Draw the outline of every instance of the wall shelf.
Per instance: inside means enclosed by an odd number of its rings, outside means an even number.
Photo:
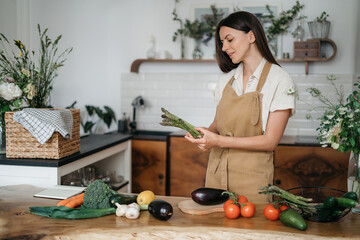
[[[139,71],[140,65],[144,63],[198,63],[216,63],[216,59],[205,59],[201,60],[187,59],[137,59],[132,62],[131,67],[131,72],[138,73]],[[312,62],[325,62],[330,60],[333,59],[336,54],[337,50],[336,44],[331,40],[329,39],[319,39],[321,44],[326,43],[330,44],[333,48],[333,52],[331,56],[326,58],[316,57],[299,58],[287,59],[277,59],[278,62],[304,62],[305,64],[305,74],[308,74],[309,70],[309,63]]]

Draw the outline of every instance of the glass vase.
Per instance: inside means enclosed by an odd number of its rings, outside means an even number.
[[[304,36],[305,34],[305,30],[303,29],[301,21],[297,21],[297,26],[293,33],[293,35],[296,41],[303,41]]]
[[[269,42],[269,47],[271,52],[275,59],[276,57],[277,59],[278,49],[277,37],[272,38]]]
[[[195,42],[195,47],[192,54],[193,59],[202,59],[203,55],[203,51],[202,53],[200,46],[201,42],[201,39],[197,40]]]
[[[348,186],[348,191],[351,191],[357,193],[358,197],[360,199],[360,186],[359,182],[360,180],[360,169],[359,154],[354,154],[353,150],[350,156],[348,168],[348,182],[347,180]],[[354,213],[360,214],[360,200],[358,199],[358,204],[352,210],[353,214]]]

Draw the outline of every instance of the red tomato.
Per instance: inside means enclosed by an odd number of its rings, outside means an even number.
[[[244,203],[248,202],[248,199],[244,196],[242,195],[238,197],[238,202],[242,204],[246,204]]]
[[[234,202],[234,200],[230,200],[230,199],[226,201],[223,206],[223,207],[225,211],[226,206],[229,204],[233,204]]]
[[[286,205],[280,205],[279,209],[280,207],[280,211],[284,211],[284,210],[288,209],[288,206]]]
[[[273,204],[269,204],[265,207],[264,212],[264,216],[268,219],[273,221],[279,219],[280,213],[281,212],[280,209],[275,208]]]
[[[244,207],[243,205],[241,208],[241,216],[244,217],[252,217],[254,216],[255,212],[256,209],[254,204],[250,202],[246,202]]]
[[[240,216],[240,210],[239,206],[235,205],[237,204],[229,203],[225,208],[225,215],[227,218],[234,219]]]

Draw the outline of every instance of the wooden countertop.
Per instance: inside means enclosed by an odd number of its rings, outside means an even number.
[[[308,221],[308,228],[305,232],[284,226],[280,221],[270,221],[265,219],[262,212],[266,203],[255,203],[257,209],[254,218],[227,219],[223,213],[215,213],[207,215],[191,215],[182,213],[177,207],[177,203],[189,198],[157,196],[157,198],[166,200],[172,204],[174,209],[174,216],[167,221],[161,221],[154,218],[146,211],[142,211],[139,220],[130,220],[112,215],[92,219],[76,220],[52,219],[26,213],[29,206],[54,206],[58,200],[35,198],[31,196],[43,189],[27,185],[17,185],[0,187],[0,238],[13,239],[126,239],[242,239],[354,239],[360,239],[360,215],[350,213],[339,221],[330,223],[318,223]]]

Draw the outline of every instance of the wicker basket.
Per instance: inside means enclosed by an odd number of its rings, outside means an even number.
[[[65,139],[59,132],[55,132],[47,142],[41,145],[34,136],[19,123],[13,120],[13,116],[14,112],[5,112],[6,134],[6,158],[31,158],[54,159],[59,159],[77,152],[80,151],[80,109],[71,109],[73,116],[73,124],[72,139]]]

